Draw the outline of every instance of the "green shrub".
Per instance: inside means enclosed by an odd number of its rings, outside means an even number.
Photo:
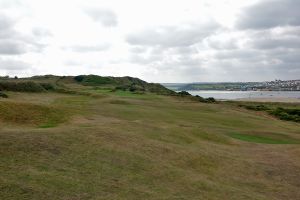
[[[78,82],[80,82],[85,85],[95,85],[93,86],[107,84],[112,84],[117,83],[110,77],[105,77],[94,75],[78,75],[80,76],[75,76],[74,79],[75,80]]]

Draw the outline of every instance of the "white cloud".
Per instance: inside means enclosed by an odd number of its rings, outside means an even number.
[[[100,22],[103,26],[110,27],[117,26],[118,23],[116,14],[111,10],[107,9],[99,8],[88,8],[90,9],[85,9],[85,13],[91,17],[91,18],[97,22]]]
[[[97,52],[105,51],[109,49],[110,47],[110,45],[108,44],[101,44],[97,45],[76,45],[67,47],[63,47],[64,50],[68,50],[70,51],[82,53]]]
[[[205,38],[214,33],[221,27],[214,21],[210,21],[205,23],[185,23],[179,24],[175,26],[162,26],[149,28],[142,31],[143,32],[132,33],[127,36],[127,42],[132,45],[153,46],[158,46],[166,48],[171,47],[179,47],[190,46],[197,43],[201,42]]]

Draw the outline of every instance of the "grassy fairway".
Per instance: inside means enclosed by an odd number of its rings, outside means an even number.
[[[110,92],[106,90],[88,88],[84,92],[94,95],[59,94],[52,92],[35,94],[9,92],[9,99],[0,99],[0,199],[72,200],[87,199],[97,200],[118,199],[171,199],[234,199],[238,200],[249,199],[300,199],[300,149],[298,144],[300,140],[300,123],[282,121],[259,112],[251,111],[229,104],[205,104],[178,97],[161,96],[152,94],[135,94],[128,92]]]

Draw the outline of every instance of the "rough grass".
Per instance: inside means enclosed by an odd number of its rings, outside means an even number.
[[[41,127],[45,127],[49,126],[53,127],[60,123],[64,122],[66,119],[66,113],[63,112],[60,108],[41,105],[32,104],[30,103],[8,102],[0,102],[0,120],[7,123],[10,123],[22,125],[40,125]]]
[[[0,199],[43,199],[74,200],[126,199],[234,199],[238,200],[249,199],[299,199],[300,171],[300,152],[298,142],[300,138],[300,126],[296,123],[283,121],[225,104],[205,104],[178,97],[171,97],[148,94],[133,94],[129,92],[107,92],[95,90],[94,93],[106,94],[103,99],[85,95],[46,93],[23,96],[17,93],[9,93],[9,100],[1,100],[0,133]],[[231,133],[238,133],[238,137],[252,135],[251,143],[232,138]],[[50,119],[58,119],[66,114],[68,120],[59,122],[59,126],[53,127]],[[264,144],[275,141],[281,144]],[[264,143],[256,144],[258,140]]]

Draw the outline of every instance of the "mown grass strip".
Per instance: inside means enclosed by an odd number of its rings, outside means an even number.
[[[242,134],[236,133],[232,133],[228,135],[234,139],[238,139],[244,141],[256,143],[271,144],[299,144],[299,141],[295,140],[297,139],[288,138],[284,139],[280,139],[263,136],[254,135]]]

